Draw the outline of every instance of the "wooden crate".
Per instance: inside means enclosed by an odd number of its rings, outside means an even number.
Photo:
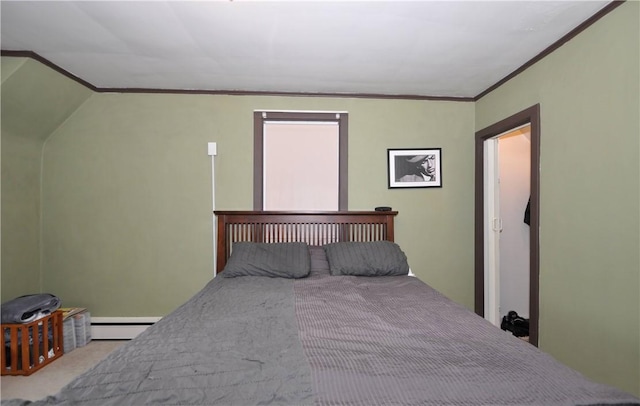
[[[1,370],[1,375],[23,375],[28,376],[63,355],[63,334],[62,311],[57,311],[45,317],[26,324],[1,324],[2,333],[1,337],[2,355],[0,364]]]

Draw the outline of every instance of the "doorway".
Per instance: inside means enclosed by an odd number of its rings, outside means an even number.
[[[475,309],[476,313],[491,320],[495,323],[498,312],[495,295],[499,296],[499,277],[492,272],[496,269],[499,252],[488,252],[487,247],[497,247],[496,237],[500,231],[500,223],[487,220],[500,218],[491,212],[499,207],[499,195],[495,194],[497,188],[490,180],[494,176],[489,172],[496,168],[486,163],[496,158],[497,150],[497,137],[528,124],[530,125],[530,199],[528,203],[529,241],[529,319],[530,324],[529,343],[538,346],[539,294],[539,186],[540,140],[540,109],[538,104],[515,114],[476,133],[476,143],[475,238]]]

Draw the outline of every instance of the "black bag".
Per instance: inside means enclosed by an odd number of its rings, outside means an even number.
[[[501,324],[501,329],[506,331],[510,331],[514,336],[519,337],[525,337],[529,336],[529,320],[519,316],[516,311],[509,311],[507,315],[503,317]]]

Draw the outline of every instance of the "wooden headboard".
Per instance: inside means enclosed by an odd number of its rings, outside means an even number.
[[[350,241],[362,242],[383,240],[394,241],[394,221],[397,211],[359,211],[313,212],[266,211],[213,211],[217,218],[217,259],[216,268],[218,273],[222,271],[231,252],[233,243],[241,241],[274,243],[279,242],[305,242],[311,245],[322,245],[333,242]]]

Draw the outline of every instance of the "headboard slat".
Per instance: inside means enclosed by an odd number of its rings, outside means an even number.
[[[233,243],[242,241],[275,243],[280,242],[305,242],[311,245],[323,245],[334,242],[347,241],[357,241],[362,242],[384,240],[394,241],[394,217],[398,215],[396,211],[359,211],[313,212],[266,211],[213,211],[217,218],[217,251],[216,268],[218,272],[222,271],[231,253]]]

